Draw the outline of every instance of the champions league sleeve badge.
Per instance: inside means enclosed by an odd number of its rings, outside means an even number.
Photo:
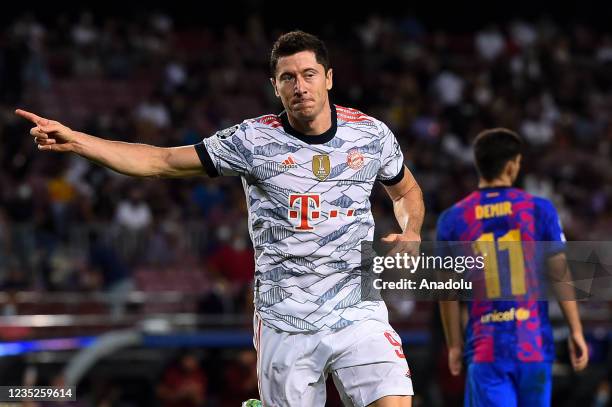
[[[226,139],[231,136],[238,130],[240,126],[239,125],[235,125],[230,127],[223,130],[217,132],[216,134],[219,139]]]

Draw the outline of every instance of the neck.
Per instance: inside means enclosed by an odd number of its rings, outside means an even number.
[[[307,135],[318,135],[322,134],[331,128],[332,124],[330,104],[329,106],[329,99],[325,104],[321,112],[315,117],[311,119],[301,119],[294,116],[287,110],[287,118],[292,127],[301,133]]]
[[[479,179],[478,187],[481,188],[505,187],[511,187],[512,185],[512,181],[507,177],[501,177],[503,178],[499,178],[489,181],[488,181],[482,178]]]

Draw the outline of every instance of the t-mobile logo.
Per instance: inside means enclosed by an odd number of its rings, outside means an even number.
[[[296,219],[299,217],[300,221],[299,225],[295,227],[295,229],[304,231],[315,229],[309,224],[309,220],[314,220],[320,218],[320,211],[318,210],[320,206],[320,194],[291,194],[289,197],[289,219]],[[311,211],[309,206],[310,202],[314,203],[314,210]]]
[[[315,229],[309,222],[320,218],[322,213],[320,209],[321,199],[319,194],[289,194],[289,208],[288,213],[289,219],[299,219],[299,225],[293,227],[295,230],[304,231],[309,231]],[[341,214],[337,207],[326,213],[328,219],[336,218]],[[343,214],[349,217],[355,216],[355,209],[347,208]]]

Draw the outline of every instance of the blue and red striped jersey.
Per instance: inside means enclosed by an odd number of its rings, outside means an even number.
[[[443,212],[437,223],[437,241],[472,241],[471,249],[475,255],[483,255],[485,259],[482,282],[482,292],[466,303],[469,316],[465,336],[465,357],[469,363],[505,361],[544,362],[554,360],[554,347],[551,325],[548,316],[548,303],[543,299],[546,286],[546,259],[553,254],[563,251],[565,247],[565,240],[556,210],[549,200],[534,196],[518,188],[507,187],[481,188]]]

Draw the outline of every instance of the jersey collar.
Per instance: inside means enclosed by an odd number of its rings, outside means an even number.
[[[316,135],[305,135],[292,127],[289,122],[286,111],[283,111],[279,116],[285,132],[308,144],[323,144],[328,142],[334,138],[337,130],[337,115],[335,105],[331,104],[331,118],[332,124],[330,128],[322,134]]]
[[[494,186],[492,187],[479,187],[478,190],[483,191],[491,190],[504,189],[511,189],[515,187],[513,186]]]

